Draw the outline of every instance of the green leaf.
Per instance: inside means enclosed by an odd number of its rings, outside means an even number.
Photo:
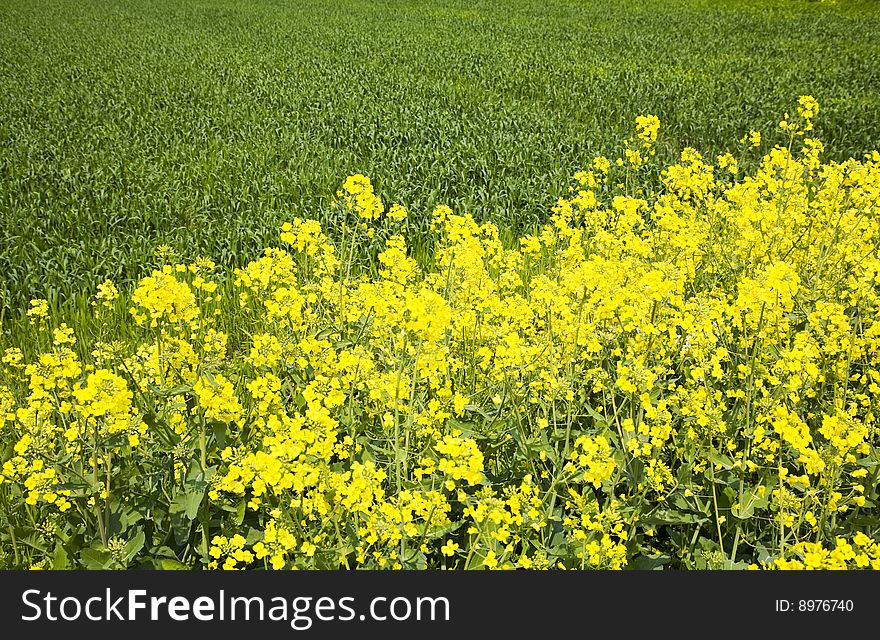
[[[130,562],[141,550],[144,546],[145,540],[145,535],[143,531],[139,531],[137,535],[126,544],[123,551],[124,557],[126,563]]]
[[[197,516],[198,510],[201,504],[205,492],[178,492],[175,496],[170,506],[170,511],[172,514],[179,513],[183,513],[189,521],[193,521]]]
[[[732,460],[728,457],[713,450],[708,450],[705,454],[706,459],[711,462],[718,465],[727,470],[733,468],[734,464]]]
[[[692,500],[689,500],[680,494],[676,494],[670,501],[675,507],[684,512],[706,515],[709,516],[708,503],[701,503],[696,496],[692,496]]]
[[[742,520],[750,518],[754,515],[754,503],[748,500],[745,504],[734,504],[731,508],[731,514],[735,517]]]
[[[226,437],[227,425],[224,423],[213,421],[211,425],[213,432],[215,442],[218,449],[224,449],[226,445]]]
[[[234,522],[236,526],[240,526],[243,522],[246,511],[246,500],[242,500],[236,505],[235,510],[236,514]]]
[[[167,398],[185,394],[191,391],[192,387],[189,385],[180,385],[166,389],[152,384],[147,385],[147,387],[150,392],[157,396]]]
[[[589,416],[593,419],[597,426],[607,426],[608,422],[605,416],[597,412],[594,408],[589,405],[585,405],[584,408]]]
[[[103,550],[91,548],[84,548],[80,554],[80,560],[87,569],[98,570],[104,570],[110,568],[114,563],[113,559],[109,552]]]
[[[185,512],[181,511],[177,512],[172,512],[170,516],[170,525],[176,546],[188,545],[190,536],[192,532],[193,519],[187,518]]]
[[[401,560],[401,564],[405,569],[420,570],[425,570],[427,567],[427,557],[420,551],[418,549],[408,548]]]
[[[144,514],[134,509],[126,508],[120,514],[120,524],[123,531],[126,530],[144,519]]]
[[[28,546],[44,554],[49,553],[49,549],[45,544],[39,534],[35,533],[25,536],[20,535],[19,540]]]
[[[69,559],[67,553],[60,542],[56,544],[55,552],[53,557],[52,566],[52,570],[65,570],[69,568]]]

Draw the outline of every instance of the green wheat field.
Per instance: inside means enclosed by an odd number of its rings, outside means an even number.
[[[656,113],[665,126],[659,153],[667,161],[689,144],[711,154],[733,147],[745,130],[772,128],[796,95],[813,94],[823,105],[819,136],[829,141],[828,158],[842,159],[880,146],[880,34],[877,2],[636,0],[418,2],[165,0],[105,2],[5,0],[0,9],[0,305],[7,317],[34,295],[57,301],[88,293],[105,277],[128,281],[141,275],[156,244],[167,244],[186,255],[205,254],[226,265],[240,265],[260,251],[290,215],[316,215],[344,176],[359,172],[372,176],[380,193],[411,208],[424,228],[427,211],[439,203],[463,209],[517,232],[541,224],[572,173],[596,154],[607,153],[628,134],[638,113]]]

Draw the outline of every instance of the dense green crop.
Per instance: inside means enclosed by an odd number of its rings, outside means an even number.
[[[829,159],[848,157],[880,146],[880,22],[876,3],[783,1],[656,0],[444,2],[160,0],[137,1],[4,0],[0,14],[0,316],[15,313],[30,296],[44,296],[54,303],[77,292],[90,293],[105,276],[123,282],[142,274],[156,244],[167,243],[184,255],[208,254],[223,264],[243,264],[273,237],[281,219],[318,213],[342,176],[358,172],[373,176],[383,197],[404,203],[423,227],[430,207],[440,202],[492,219],[512,234],[543,220],[569,175],[595,153],[610,151],[630,130],[636,113],[655,113],[663,123],[661,160],[690,143],[711,154],[752,129],[771,130],[795,95],[814,94],[825,110],[817,134],[828,143]]]

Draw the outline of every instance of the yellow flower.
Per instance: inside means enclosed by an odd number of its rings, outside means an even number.
[[[220,373],[210,376],[205,374],[198,380],[193,388],[200,406],[205,409],[205,417],[222,422],[237,422],[242,418],[243,408],[235,395],[233,385]]]
[[[643,141],[647,143],[652,143],[656,141],[658,132],[660,126],[660,122],[658,117],[654,115],[641,115],[636,118],[637,136]]]
[[[118,290],[114,283],[108,279],[98,285],[94,303],[96,305],[100,305],[108,309],[113,308],[114,302],[117,298],[119,294]]]
[[[49,316],[49,308],[48,301],[41,299],[32,299],[30,302],[30,306],[27,312],[27,315],[33,323],[40,321],[47,320]]]
[[[461,546],[451,540],[447,540],[445,544],[441,548],[441,552],[446,556],[450,557],[454,556]]]

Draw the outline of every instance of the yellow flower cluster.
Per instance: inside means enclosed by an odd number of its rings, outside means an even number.
[[[206,417],[221,422],[238,422],[242,416],[243,409],[235,394],[233,385],[220,373],[213,376],[205,375],[194,384],[193,389],[200,406],[204,409]]]
[[[112,309],[119,294],[118,289],[112,281],[106,280],[98,285],[94,303],[96,305],[100,305],[108,309]]]
[[[446,479],[444,483],[445,488],[451,491],[455,489],[457,481],[465,480],[469,486],[482,482],[484,456],[473,439],[461,438],[459,433],[444,435],[441,441],[436,443],[434,447],[439,459],[436,463],[430,458],[422,460],[422,468],[415,470],[417,476],[429,475],[436,472],[442,474]]]
[[[583,481],[591,484],[598,489],[603,483],[611,478],[616,468],[613,451],[609,442],[604,436],[591,437],[586,435],[578,437],[575,441],[575,449],[571,455],[575,467],[580,473]]]
[[[240,535],[236,534],[229,538],[225,536],[215,536],[211,541],[211,546],[209,551],[209,555],[212,559],[208,564],[209,568],[221,568],[225,570],[231,570],[243,568],[254,561],[254,553],[245,549],[246,539]],[[219,564],[221,559],[223,560],[222,565]],[[260,550],[264,550],[263,546]]]
[[[876,570],[880,570],[880,548],[875,541],[860,531],[853,537],[851,542],[841,537],[836,538],[833,547],[827,549],[822,543],[808,542],[800,542],[794,545],[788,553],[786,558],[780,558],[776,560],[771,568],[783,570],[838,570],[870,568]]]
[[[347,178],[336,195],[340,200],[341,205],[361,218],[368,220],[376,220],[384,213],[384,206],[381,200],[374,192],[372,184],[369,178],[361,174],[356,174]],[[401,213],[401,209],[398,205],[394,210],[394,219],[401,219],[406,216]]]
[[[199,308],[196,304],[195,297],[188,283],[177,280],[170,265],[165,265],[162,270],[155,270],[150,277],[143,278],[133,293],[131,298],[133,305],[129,311],[139,325],[149,320],[151,327],[156,327],[160,322],[193,324],[199,316]]]
[[[188,264],[161,264],[130,291],[105,281],[98,289],[92,326],[53,320],[45,300],[34,300],[26,314],[32,342],[4,346],[0,374],[1,510],[16,532],[48,518],[84,535],[33,532],[26,547],[0,534],[0,549],[15,567],[65,557],[77,567],[137,546],[139,562],[218,568],[614,568],[667,565],[688,568],[878,568],[880,553],[872,523],[878,516],[877,466],[880,393],[880,153],[826,164],[820,142],[806,136],[820,111],[815,99],[803,97],[782,128],[786,139],[760,157],[719,155],[716,163],[688,147],[673,165],[648,169],[660,134],[660,119],[643,115],[617,156],[591,158],[542,226],[511,242],[497,225],[440,205],[429,214],[430,256],[415,256],[406,230],[415,218],[400,205],[385,206],[363,174],[347,178],[324,225],[298,217],[281,228],[280,243],[227,276],[205,257]],[[742,139],[749,149],[771,142],[753,130]],[[84,537],[96,541],[87,551],[75,547]]]
[[[274,520],[270,520],[265,527],[262,540],[253,545],[255,559],[260,560],[268,557],[272,569],[279,570],[284,568],[287,563],[286,555],[297,549],[295,536],[287,529],[283,527],[278,527]]]

